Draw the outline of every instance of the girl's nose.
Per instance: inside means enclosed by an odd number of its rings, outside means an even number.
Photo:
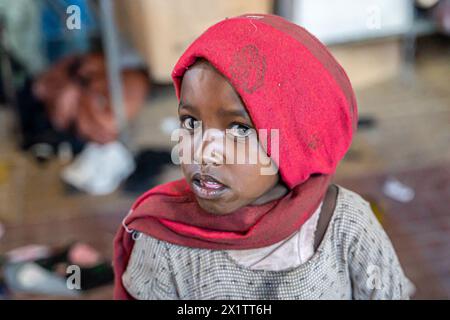
[[[201,134],[194,135],[194,162],[205,165],[221,165],[225,162],[224,157],[225,135],[221,130],[212,128],[206,130]]]

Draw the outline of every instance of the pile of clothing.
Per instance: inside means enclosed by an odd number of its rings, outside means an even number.
[[[104,195],[115,191],[125,179],[124,191],[135,194],[141,194],[158,183],[157,176],[163,172],[166,167],[172,165],[171,150],[140,150],[135,157],[118,139],[119,134],[109,95],[105,58],[98,53],[68,56],[51,67],[33,80],[27,82],[18,95],[17,113],[22,135],[22,148],[29,151],[41,164],[56,156],[63,164],[68,164],[61,173],[62,180],[75,189],[94,195]],[[150,82],[144,70],[128,68],[122,70],[122,79],[125,115],[128,122],[132,121],[138,114],[150,92]],[[176,121],[168,127],[179,125]]]
[[[103,144],[117,140],[118,131],[110,98],[107,77],[107,71],[105,59],[102,54],[92,53],[91,54],[70,56],[65,58],[54,65],[48,70],[40,75],[33,87],[33,91],[37,98],[43,102],[52,123],[58,130],[67,130],[73,127],[81,137],[86,140]],[[145,101],[149,88],[149,82],[145,73],[137,70],[122,70],[122,77],[126,116],[127,120],[134,118]]]
[[[107,68],[104,56],[98,53],[68,56],[55,64],[49,69],[38,76],[31,86],[31,96],[40,103],[51,126],[57,133],[70,134],[84,142],[79,155],[72,164],[66,167],[62,173],[62,179],[67,183],[77,189],[96,195],[108,194],[114,191],[122,181],[132,174],[135,168],[134,158],[130,151],[118,141],[119,131],[110,97],[107,75]],[[150,84],[147,76],[144,71],[132,69],[124,69],[121,74],[125,113],[126,120],[130,121],[135,118],[143,105],[149,92]],[[44,141],[33,141],[32,149],[43,157],[47,149]],[[56,153],[61,153],[61,144],[59,142]]]

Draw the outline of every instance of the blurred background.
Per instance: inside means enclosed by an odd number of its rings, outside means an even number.
[[[178,126],[176,110],[177,103],[170,77],[172,66],[191,41],[209,26],[225,18],[245,13],[275,13],[305,27],[327,45],[349,75],[357,96],[360,118],[353,145],[338,169],[334,182],[359,193],[369,202],[393,242],[406,273],[416,286],[415,299],[450,299],[450,130],[450,0],[213,0],[0,0],[0,299],[110,299],[112,295],[112,271],[110,265],[114,234],[135,198],[154,185],[182,177],[179,168],[171,163],[171,131]],[[77,283],[76,272],[69,265],[79,265],[83,277]],[[71,290],[67,285],[69,279],[77,290]]]

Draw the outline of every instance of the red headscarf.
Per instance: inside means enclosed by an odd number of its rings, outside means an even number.
[[[320,42],[304,29],[277,16],[271,15],[244,15],[217,23],[195,40],[178,61],[172,74],[177,96],[179,99],[182,78],[186,70],[199,58],[205,59],[229,80],[242,99],[256,129],[279,129],[279,160],[277,164],[282,179],[291,191],[282,198],[262,205],[244,207],[228,215],[220,216],[211,215],[199,206],[189,186],[184,179],[157,186],[140,197],[135,203],[116,236],[114,263],[116,279],[115,286],[115,298],[130,298],[121,283],[121,277],[127,266],[134,242],[130,232],[135,230],[168,242],[189,247],[216,249],[246,249],[268,246],[284,239],[299,229],[315,210],[323,199],[332,176],[338,163],[349,148],[357,120],[357,106],[351,85],[343,69]],[[271,154],[269,142],[266,153]]]

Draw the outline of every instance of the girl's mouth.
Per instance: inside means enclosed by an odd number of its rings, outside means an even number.
[[[203,175],[196,173],[192,178],[192,188],[195,194],[200,198],[212,200],[212,199],[216,199],[222,196],[229,188],[211,176],[207,175]]]

